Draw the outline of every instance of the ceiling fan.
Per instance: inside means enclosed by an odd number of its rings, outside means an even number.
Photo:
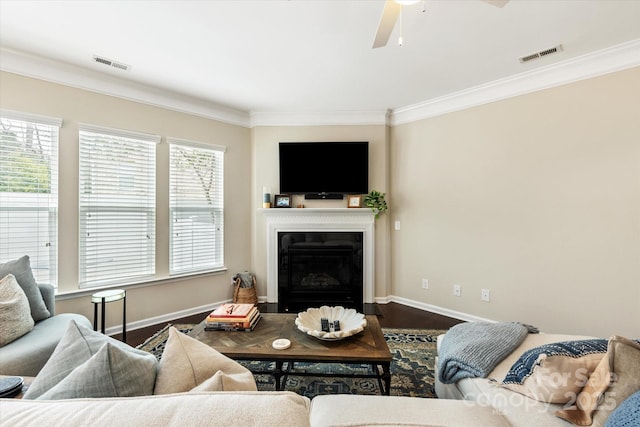
[[[383,11],[374,42],[372,47],[375,48],[382,47],[386,45],[396,23],[400,15],[403,6],[417,3],[419,0],[386,0]],[[480,0],[500,8],[506,5],[510,0]]]

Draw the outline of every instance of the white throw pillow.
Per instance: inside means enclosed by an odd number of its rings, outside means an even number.
[[[24,292],[13,275],[9,274],[0,280],[0,347],[5,345],[24,335],[32,330],[34,325],[34,321],[30,313],[30,309],[28,300]]]
[[[169,332],[169,337],[161,359],[156,380],[154,394],[163,394],[193,391],[256,391],[257,387],[252,373],[246,368],[207,345],[178,331],[175,327],[170,327]]]

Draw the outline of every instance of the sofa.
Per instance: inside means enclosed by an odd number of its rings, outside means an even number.
[[[529,333],[520,344],[495,366],[485,378],[475,377],[464,378],[451,383],[444,383],[440,370],[444,368],[440,360],[436,360],[435,386],[438,398],[473,403],[490,409],[505,418],[509,425],[527,427],[551,426],[568,427],[572,425],[615,426],[640,426],[640,362],[640,342],[616,336],[604,339],[588,336],[541,333]],[[631,423],[620,425],[618,420],[606,425],[608,418],[629,417],[629,411],[634,412]],[[445,334],[438,337],[437,346],[439,358]],[[520,376],[518,381],[514,377],[514,373]]]
[[[310,399],[291,392],[257,391],[251,372],[205,345],[171,327],[161,362],[156,362],[153,356],[104,336],[72,322],[50,359],[26,392],[23,399],[0,399],[0,425],[23,426],[40,425],[91,426],[169,426],[200,425],[287,426],[461,426],[571,426],[568,422],[554,416],[552,407],[527,401],[521,393],[493,384],[485,388],[488,379],[465,379],[451,385],[441,383],[436,385],[440,400],[393,396],[353,395],[322,395]],[[625,360],[605,365],[631,380],[613,391],[622,398],[610,419],[625,408],[627,417],[638,409],[639,389],[640,343],[614,339],[608,341],[606,357],[614,361],[621,355]],[[570,336],[541,334],[529,337],[508,356],[514,361],[521,349]],[[466,391],[473,384],[486,391],[482,394]],[[636,418],[626,424],[618,423],[611,426],[638,425],[640,419]],[[601,356],[594,373],[603,365]],[[623,371],[629,367],[633,370],[629,376]],[[623,342],[624,347],[617,347],[617,342]],[[591,384],[592,374],[585,388]],[[596,414],[602,411],[596,406]]]
[[[129,346],[75,322],[71,322],[49,360],[28,386],[21,399],[0,399],[0,425],[23,426],[37,425],[94,426],[121,425],[125,426],[216,425],[268,426],[393,425],[433,425],[464,426],[475,425],[508,426],[506,419],[489,408],[473,403],[467,404],[458,401],[389,396],[327,395],[312,399],[289,392],[258,391],[253,375],[248,369],[172,326],[160,360],[151,354]]]
[[[77,426],[188,426],[205,425],[322,427],[327,426],[401,425],[408,426],[457,426],[461,427],[478,426],[510,426],[505,419],[488,408],[456,401],[390,396],[326,395],[310,399],[291,392],[223,392],[175,393],[171,394],[122,398],[47,400],[0,399],[0,424],[15,426],[52,425]]]
[[[67,326],[72,320],[86,326],[91,326],[90,322],[86,317],[79,314],[69,313],[55,314],[55,288],[49,284],[36,284],[32,274],[28,255],[15,260],[0,264],[0,279],[2,283],[0,290],[3,296],[0,300],[2,307],[1,322],[2,334],[14,333],[18,329],[23,329],[17,332],[18,337],[0,347],[0,375],[36,376],[47,361],[65,332]],[[16,292],[10,293],[11,284],[20,295],[16,296]],[[5,298],[7,294],[11,295]]]

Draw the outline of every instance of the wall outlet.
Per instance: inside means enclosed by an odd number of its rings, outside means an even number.
[[[422,289],[429,289],[429,283],[428,279],[424,278],[422,278]]]
[[[401,225],[399,220],[396,220],[394,223],[394,227],[396,231],[401,229]]]
[[[459,297],[461,296],[461,285],[455,284],[453,286],[453,295]]]
[[[488,289],[481,289],[481,300],[486,302],[490,302],[490,290]]]

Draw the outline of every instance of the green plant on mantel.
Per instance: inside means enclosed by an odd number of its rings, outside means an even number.
[[[363,200],[365,205],[371,209],[375,215],[376,219],[389,208],[384,198],[386,193],[382,193],[375,190],[373,190],[365,196]]]

